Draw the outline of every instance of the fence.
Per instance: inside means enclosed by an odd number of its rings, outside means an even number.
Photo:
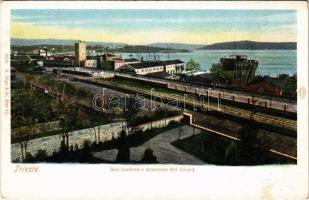
[[[172,83],[167,83],[167,88],[179,91],[186,92],[198,95],[203,95],[221,99],[226,100],[232,102],[244,103],[249,105],[253,105],[268,108],[270,108],[287,112],[295,113],[296,111],[296,107],[294,106],[290,106],[288,102],[282,102],[276,101],[276,98],[270,99],[261,98],[257,97],[254,97],[247,95],[240,94],[239,92],[227,92],[211,90],[190,86],[180,84]]]

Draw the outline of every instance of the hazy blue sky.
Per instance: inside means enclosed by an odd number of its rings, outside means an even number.
[[[119,10],[63,10],[12,10],[11,17],[11,37],[16,38],[43,39],[47,38],[58,39],[79,39],[88,41],[121,42],[133,44],[144,44],[158,42],[171,42],[205,44],[227,41],[240,40],[271,41],[296,41],[296,11],[290,10]]]

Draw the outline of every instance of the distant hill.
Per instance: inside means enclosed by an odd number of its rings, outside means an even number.
[[[175,43],[153,43],[148,45],[149,46],[163,48],[180,49],[189,50],[193,50],[198,49],[204,46],[205,45],[199,44],[191,44]]]
[[[146,53],[150,52],[151,53],[155,52],[160,53],[170,52],[168,53],[189,52],[188,48],[192,48],[189,44],[183,49],[179,47],[185,47],[181,44],[177,44],[169,45],[167,50],[165,43],[156,43],[159,44],[163,44],[157,47],[149,45],[128,45],[124,43],[99,42],[86,41],[87,48],[97,50],[103,50],[103,47],[108,47],[118,52],[128,52],[138,53],[136,52],[142,53]],[[46,39],[20,39],[12,38],[11,43],[12,49],[19,51],[25,51],[27,52],[37,48],[43,48],[45,45],[48,49],[53,48],[57,51],[74,51],[74,44],[77,40],[68,40]],[[201,47],[202,45],[198,46]]]
[[[87,50],[94,50],[97,52],[107,52],[131,53],[129,52],[136,53],[168,53],[166,52],[173,53],[185,53],[191,51],[183,49],[165,48],[155,47],[144,45],[129,45],[121,43],[94,42],[90,42],[86,41],[87,46]],[[57,40],[51,39],[41,40],[15,39],[11,39],[11,48],[13,51],[24,52],[30,52],[35,49],[42,49],[46,48],[54,53],[74,52],[74,43],[77,41],[71,40]]]
[[[12,38],[11,41],[11,45],[16,46],[26,46],[45,45],[58,45],[73,46],[74,44],[77,40],[67,40],[49,39],[20,39]],[[125,45],[127,44],[121,43],[102,42],[100,42],[86,41],[87,45],[92,46],[99,45],[113,47],[120,47]]]
[[[115,48],[114,51],[117,52],[123,52],[128,53],[132,52],[133,53],[168,53],[166,52],[173,53],[179,53],[184,52],[182,53],[190,52],[189,50],[181,49],[164,48],[148,46],[146,45],[133,45],[135,46],[130,45],[126,45],[120,48]]]
[[[252,50],[275,49],[280,50],[278,49],[285,50],[294,50],[298,47],[297,46],[296,42],[265,42],[245,41],[236,41],[234,42],[229,42],[217,43],[209,45],[207,45],[198,49],[205,50],[209,50],[228,49],[241,49]]]

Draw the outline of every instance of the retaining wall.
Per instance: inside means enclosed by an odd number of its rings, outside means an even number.
[[[107,141],[112,140],[113,137],[118,139],[123,126],[123,122],[119,122],[98,126],[94,132],[94,128],[90,128],[69,132],[69,146],[74,145],[72,146],[78,145],[79,148],[83,148],[83,145],[86,140],[90,141],[91,143],[96,142],[103,142]],[[35,139],[27,141],[27,152],[34,156],[37,154],[38,150],[45,150],[47,155],[51,155],[55,152],[59,151],[61,142],[63,139],[61,134],[54,135]],[[163,119],[142,124],[137,126],[139,128],[144,131],[154,128],[159,128],[167,126],[171,121],[180,121],[183,117],[183,115],[175,116]],[[11,160],[14,161],[18,160],[22,160],[22,149],[20,143],[15,143],[11,145]],[[98,138],[98,133],[96,139],[95,135],[95,131],[100,133],[100,138]]]

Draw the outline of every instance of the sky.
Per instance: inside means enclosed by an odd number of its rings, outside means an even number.
[[[293,42],[297,41],[296,27],[297,27],[296,10],[153,10],[139,9],[135,10],[131,9],[85,10],[53,9],[41,10],[17,9],[11,11],[11,38],[32,39],[63,39],[106,42],[111,42],[133,44],[147,44],[159,42],[195,44],[210,44],[220,42],[246,40],[272,42]]]

